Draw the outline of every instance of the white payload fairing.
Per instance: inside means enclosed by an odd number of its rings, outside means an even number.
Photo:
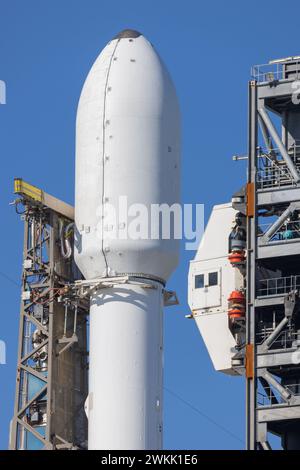
[[[160,234],[160,218],[151,218],[151,228],[146,236],[133,236],[129,229],[131,209],[150,214],[152,205],[180,203],[180,120],[178,103],[174,87],[166,69],[153,47],[144,36],[135,31],[125,30],[108,43],[91,68],[83,88],[78,106],[76,132],[76,175],[75,220],[76,226],[75,261],[87,281],[107,280],[106,288],[99,287],[91,294],[90,321],[90,348],[88,418],[89,449],[160,449],[162,445],[162,381],[163,325],[162,309],[164,285],[178,264],[179,240],[171,237],[165,240]],[[124,201],[126,201],[128,220],[124,214]],[[159,237],[152,237],[151,233],[159,233]]]

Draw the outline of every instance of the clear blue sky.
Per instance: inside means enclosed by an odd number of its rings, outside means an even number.
[[[20,290],[5,275],[18,284],[21,270],[23,225],[8,204],[13,199],[12,184],[14,176],[20,176],[73,204],[74,182],[74,127],[77,102],[84,79],[97,54],[115,34],[127,27],[139,30],[155,45],[168,67],[175,83],[181,104],[183,127],[182,180],[183,184],[183,203],[204,203],[207,218],[213,204],[227,202],[233,192],[244,183],[245,164],[230,161],[233,154],[245,152],[247,141],[247,84],[251,64],[265,63],[270,59],[300,53],[299,26],[300,7],[298,1],[253,1],[139,0],[113,1],[95,0],[0,0],[0,79],[7,83],[7,104],[0,107],[1,196],[0,200],[1,222],[1,339],[7,343],[7,366],[0,365],[0,448],[7,448],[9,420],[13,412]],[[244,381],[215,373],[194,322],[183,318],[189,311],[187,304],[187,281],[188,263],[195,253],[183,251],[179,268],[170,281],[169,287],[176,290],[180,299],[180,306],[165,311],[165,386],[188,403],[165,391],[164,446],[170,449],[238,449],[243,447],[244,433]]]

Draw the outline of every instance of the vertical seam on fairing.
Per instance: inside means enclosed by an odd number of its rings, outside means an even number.
[[[102,236],[101,244],[101,248],[102,252],[105,262],[106,268],[106,272],[105,276],[108,276],[108,264],[106,256],[104,249],[104,229],[103,224],[104,218],[103,220],[104,210],[104,197],[105,189],[104,191],[105,174],[104,176],[105,170],[105,150],[106,128],[106,100],[108,84],[109,77],[112,63],[117,47],[119,43],[120,39],[118,39],[111,55],[108,67],[104,91],[103,115],[103,120],[102,127],[103,133],[102,156],[102,210],[101,217],[102,215],[101,232],[101,238]]]

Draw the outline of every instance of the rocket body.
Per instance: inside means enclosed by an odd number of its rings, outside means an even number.
[[[180,202],[179,178],[180,170],[180,126],[179,109],[174,87],[167,71],[151,44],[137,31],[125,30],[105,47],[90,70],[82,91],[78,107],[76,124],[75,261],[86,279],[118,278],[111,287],[95,291],[91,297],[90,320],[90,354],[88,411],[89,427],[89,449],[160,449],[162,444],[162,348],[163,326],[162,308],[164,284],[177,266],[179,250],[179,239],[161,237],[160,218],[152,218],[148,233],[137,236],[131,233],[130,218],[139,208],[143,216],[151,214],[152,206],[164,204],[169,207]],[[137,282],[123,283],[120,278],[129,274]]]
[[[162,286],[153,282],[153,288],[145,288],[137,286],[115,285],[113,289],[105,289],[94,296],[91,301],[90,318],[90,364],[89,393],[89,449],[162,449],[162,365],[163,341]]]

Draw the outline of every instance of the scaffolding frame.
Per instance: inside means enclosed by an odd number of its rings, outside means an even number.
[[[74,212],[72,207],[17,178],[14,191],[22,197],[15,204],[22,203],[24,210],[21,216],[24,222],[24,237],[22,283],[16,387],[14,414],[11,424],[9,448],[14,450],[33,449],[85,449],[87,445],[87,420],[84,409],[84,403],[88,393],[87,321],[89,305],[68,294],[70,285],[76,280],[81,279],[81,275],[76,267],[72,255],[68,260],[63,256],[60,247],[60,223],[71,224]]]
[[[246,384],[246,446],[248,450],[271,449],[268,433],[280,436],[283,449],[300,448],[300,400],[298,389],[300,382],[300,366],[295,359],[298,349],[299,330],[295,327],[295,318],[299,316],[299,289],[291,289],[276,295],[259,296],[259,269],[270,261],[281,266],[284,259],[286,270],[294,257],[300,254],[300,238],[273,241],[262,237],[259,228],[259,216],[262,210],[278,213],[283,212],[292,203],[300,203],[299,159],[291,158],[285,138],[281,140],[266,111],[271,111],[285,119],[292,107],[293,83],[295,79],[294,70],[298,71],[300,63],[298,58],[296,65],[287,58],[287,63],[283,64],[283,75],[279,77],[267,76],[266,80],[251,80],[249,84],[248,121],[249,125],[248,140],[248,180],[246,193],[247,237],[247,265],[246,269],[247,287],[245,366]],[[269,162],[274,158],[274,148],[280,149],[281,159],[279,163],[290,177],[285,180],[273,178],[272,184],[265,184],[261,181],[262,169],[261,148],[259,144],[259,127],[269,149],[267,157]],[[272,327],[266,330],[266,337],[261,344],[260,328],[264,321],[268,322],[271,309],[277,321]],[[295,339],[292,341],[278,341],[282,334]],[[270,145],[272,139],[275,146]],[[266,399],[262,400],[262,392]],[[266,174],[269,179],[268,169]]]

